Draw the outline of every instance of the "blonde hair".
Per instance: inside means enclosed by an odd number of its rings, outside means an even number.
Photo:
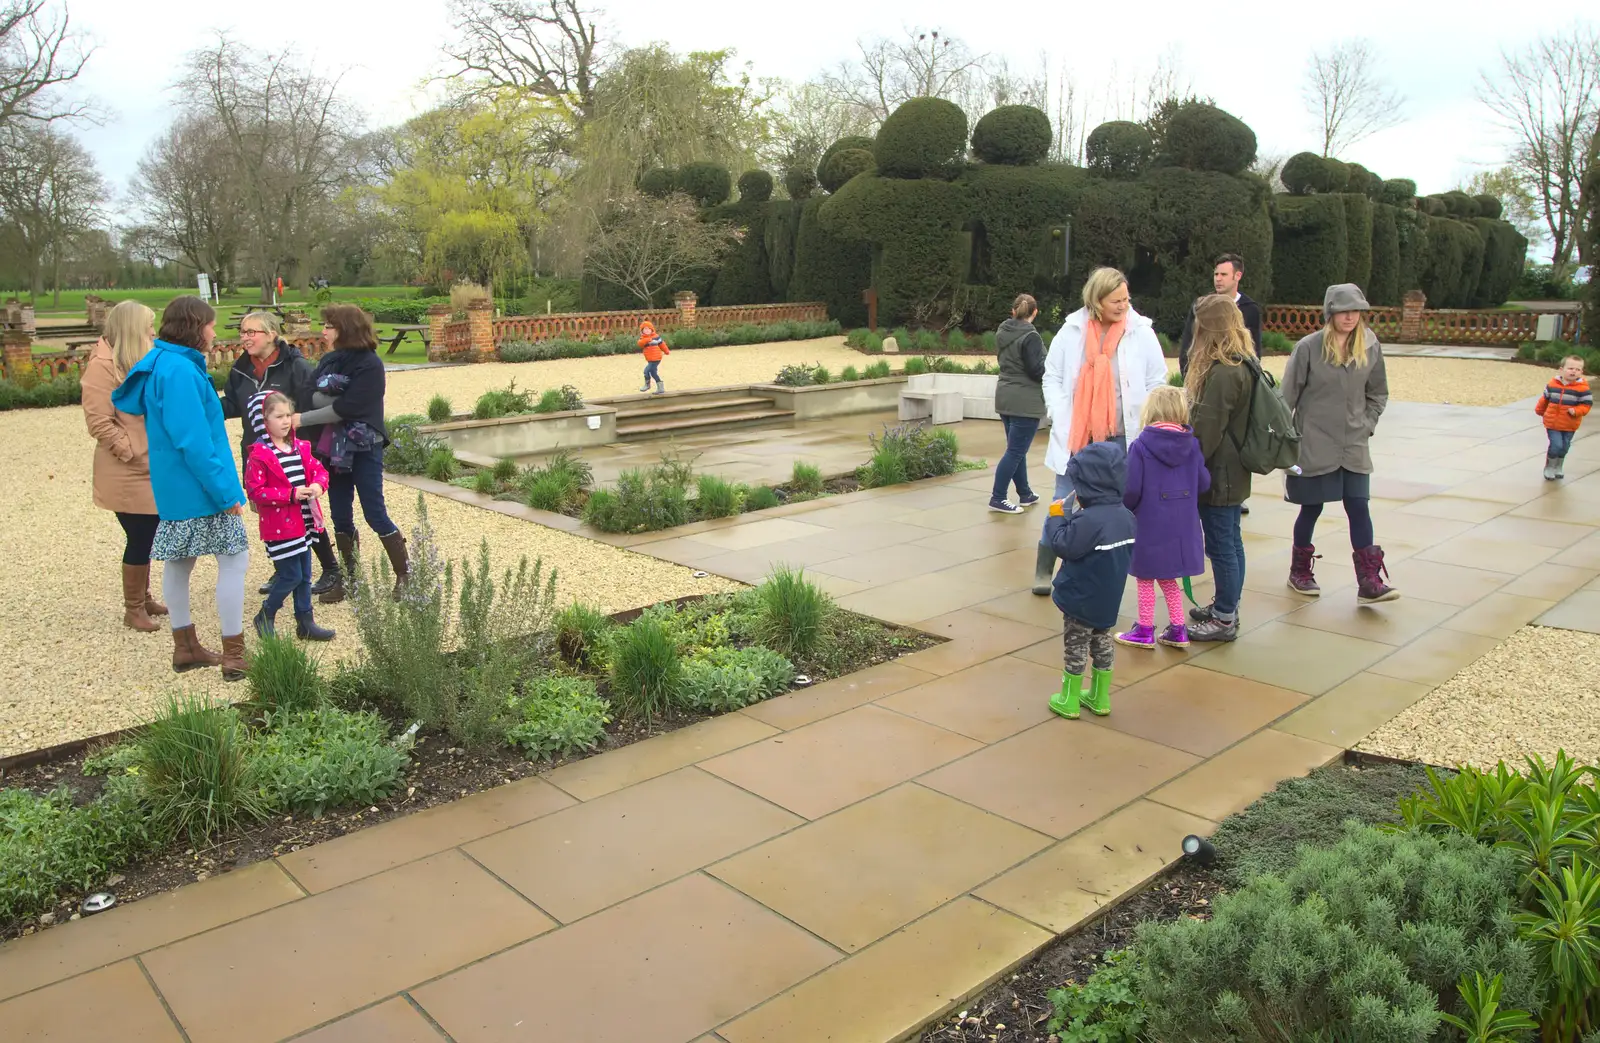
[[[1167,423],[1187,426],[1189,422],[1189,409],[1184,390],[1174,386],[1165,385],[1154,388],[1149,392],[1142,409],[1140,421],[1142,427],[1158,423]]]
[[[1581,368],[1586,367],[1586,362],[1581,356],[1575,355],[1566,355],[1561,361],[1560,365],[1564,366],[1567,362],[1578,362]]]
[[[1337,331],[1330,316],[1323,330],[1322,346],[1325,360],[1331,365],[1342,366],[1353,361],[1356,369],[1366,368],[1367,360],[1367,325],[1363,314],[1358,312],[1357,324],[1347,337]]]
[[[281,330],[281,325],[278,316],[270,312],[264,311],[254,311],[246,314],[240,322],[241,330],[244,322],[249,321],[258,321],[267,334],[275,339],[279,337]]]
[[[1216,364],[1238,366],[1247,358],[1254,356],[1253,341],[1241,318],[1236,326],[1220,331],[1197,328],[1190,351],[1188,368],[1184,388],[1191,406],[1198,401],[1210,369]]]
[[[138,363],[151,348],[153,341],[152,331],[155,315],[152,309],[134,300],[124,300],[115,305],[107,315],[102,335],[112,349],[114,364],[117,373],[124,376]]]
[[[1125,275],[1117,269],[1108,267],[1100,267],[1091,272],[1083,287],[1082,296],[1083,303],[1090,313],[1091,317],[1097,321],[1101,319],[1100,305],[1102,301],[1128,282]]]
[[[262,399],[262,416],[263,422],[271,414],[275,407],[281,405],[288,408],[291,415],[295,410],[294,403],[287,395],[279,391],[271,391]]]

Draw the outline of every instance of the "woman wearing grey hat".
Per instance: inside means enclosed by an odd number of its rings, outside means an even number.
[[[1340,284],[1327,287],[1324,305],[1325,328],[1297,342],[1286,368],[1281,389],[1301,434],[1299,473],[1285,476],[1285,498],[1301,507],[1295,526],[1288,587],[1303,596],[1321,595],[1312,570],[1316,553],[1312,540],[1314,528],[1325,503],[1342,501],[1348,522],[1361,605],[1398,599],[1400,592],[1387,584],[1382,548],[1376,545],[1369,506],[1372,463],[1368,442],[1389,399],[1382,349],[1363,316],[1371,308],[1358,285]]]

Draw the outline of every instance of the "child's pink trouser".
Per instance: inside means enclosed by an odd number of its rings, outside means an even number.
[[[1159,583],[1167,607],[1170,624],[1175,626],[1184,624],[1184,619],[1179,582],[1173,579],[1150,580],[1136,578],[1138,602],[1138,624],[1147,627],[1153,626],[1155,603],[1155,585]]]

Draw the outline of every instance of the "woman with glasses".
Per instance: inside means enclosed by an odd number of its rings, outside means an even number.
[[[280,336],[280,322],[271,312],[258,311],[246,314],[240,322],[240,341],[243,351],[230,371],[222,397],[224,417],[241,419],[241,463],[248,458],[250,446],[260,438],[252,426],[249,407],[251,400],[264,393],[276,391],[284,394],[301,410],[310,408],[314,385],[313,366],[298,349]],[[322,594],[340,583],[340,569],[327,533],[319,531],[311,545],[321,567],[321,576],[313,587],[313,593]],[[271,584],[266,584],[259,591],[264,595]]]

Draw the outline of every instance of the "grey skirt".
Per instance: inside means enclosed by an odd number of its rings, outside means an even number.
[[[242,519],[234,514],[223,513],[215,515],[191,519],[159,521],[150,554],[153,560],[166,561],[217,555],[227,556],[245,552],[248,548],[248,539]]]
[[[1331,472],[1314,476],[1299,476],[1291,474],[1285,476],[1285,501],[1302,505],[1329,503],[1349,499],[1361,499],[1370,498],[1371,475],[1340,468]]]

